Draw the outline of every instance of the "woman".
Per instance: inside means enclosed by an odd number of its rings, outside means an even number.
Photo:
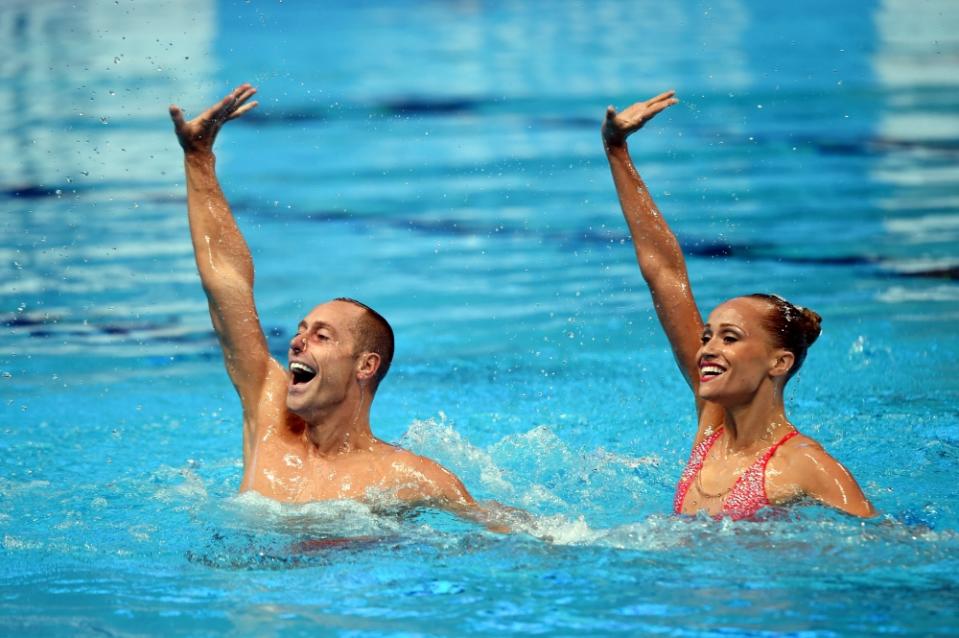
[[[683,256],[677,240],[659,212],[630,157],[625,139],[663,110],[678,102],[671,90],[645,102],[637,103],[619,113],[609,106],[602,128],[602,138],[623,212],[629,227],[640,268],[650,289],[656,310],[682,371],[696,396],[698,427],[691,456],[679,482],[674,503],[675,513],[690,514],[700,512],[737,519],[752,518],[762,507],[784,505],[811,498],[854,516],[873,517],[876,512],[850,473],[811,438],[799,433],[784,413],[783,388],[802,365],[807,349],[820,334],[820,316],[774,295],[753,295],[733,298],[714,309],[704,326],[691,292]]]

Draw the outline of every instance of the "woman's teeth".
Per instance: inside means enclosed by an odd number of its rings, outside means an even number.
[[[726,371],[725,369],[719,366],[713,365],[706,365],[701,367],[701,376],[706,377],[714,377],[719,375]]]

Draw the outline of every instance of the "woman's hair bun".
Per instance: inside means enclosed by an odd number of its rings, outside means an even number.
[[[798,308],[800,312],[800,320],[801,328],[806,340],[807,346],[811,346],[817,340],[821,333],[821,328],[822,318],[818,313],[808,308],[802,307]]]

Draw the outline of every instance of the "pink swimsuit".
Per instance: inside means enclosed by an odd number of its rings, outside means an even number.
[[[737,480],[727,495],[723,498],[721,513],[717,516],[728,516],[735,520],[753,517],[762,508],[770,505],[765,488],[765,470],[770,459],[786,441],[799,434],[797,430],[792,430],[764,452]],[[716,432],[696,445],[692,451],[687,465],[680,478],[674,499],[674,512],[680,515],[687,492],[701,469],[707,454],[713,445],[724,432],[720,427]]]

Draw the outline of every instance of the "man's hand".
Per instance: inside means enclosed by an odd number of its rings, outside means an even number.
[[[674,96],[676,91],[671,90],[643,102],[637,102],[618,114],[612,105],[607,108],[605,119],[602,126],[602,135],[604,143],[607,148],[615,147],[624,145],[628,136],[641,128],[656,115],[670,106],[679,102]]]
[[[257,101],[246,103],[248,99],[256,93],[256,89],[246,82],[236,88],[218,103],[212,106],[191,121],[185,121],[182,110],[176,105],[170,105],[169,110],[180,145],[186,154],[201,153],[201,154],[212,153],[212,148],[217,134],[225,122],[240,117],[258,105]]]

